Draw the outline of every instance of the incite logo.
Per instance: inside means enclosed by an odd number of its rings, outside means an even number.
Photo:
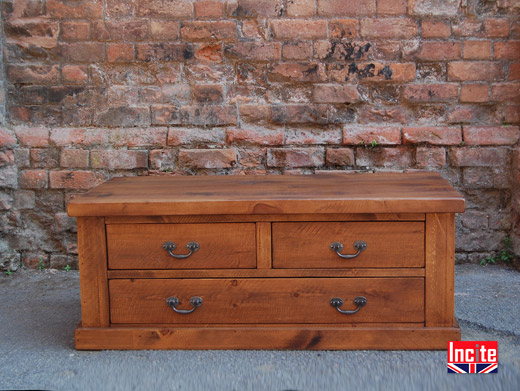
[[[447,373],[497,373],[498,369],[498,362],[497,357],[498,349],[498,345],[497,341],[448,341]]]

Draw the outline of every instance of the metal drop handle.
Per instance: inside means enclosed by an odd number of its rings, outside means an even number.
[[[364,241],[356,241],[354,244],[354,248],[359,251],[354,254],[341,254],[340,251],[343,250],[343,244],[339,242],[334,242],[330,244],[330,249],[335,252],[336,252],[336,254],[342,258],[347,259],[351,259],[356,257],[361,254],[361,252],[365,250],[367,247],[367,243]]]
[[[193,307],[192,309],[188,310],[183,310],[175,308],[179,305],[180,301],[177,297],[168,297],[166,300],[167,305],[171,307],[176,313],[183,314],[189,314],[195,311],[196,309],[202,305],[203,301],[204,300],[200,297],[196,296],[190,298],[190,303]]]
[[[340,308],[343,304],[343,300],[340,298],[335,297],[330,300],[330,305],[335,308],[342,314],[351,315],[349,314],[354,314],[367,304],[367,300],[364,296],[359,296],[354,299],[354,304],[358,307],[354,310],[341,310]]]
[[[170,241],[168,241],[163,243],[162,247],[167,251],[168,251],[169,255],[177,259],[183,259],[187,258],[200,248],[199,244],[196,242],[189,242],[186,246],[190,253],[186,254],[174,254],[173,252],[177,247],[175,243]]]

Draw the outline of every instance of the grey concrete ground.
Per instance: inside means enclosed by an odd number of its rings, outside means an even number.
[[[315,351],[121,351],[77,352],[73,346],[73,331],[80,317],[78,272],[24,271],[0,278],[0,389],[95,390],[318,390],[504,390],[520,391],[520,273],[495,266],[461,265],[456,269],[456,310],[465,340],[498,340],[499,352],[499,374],[479,375],[458,375],[446,373],[446,352],[416,351],[347,351],[341,352]]]

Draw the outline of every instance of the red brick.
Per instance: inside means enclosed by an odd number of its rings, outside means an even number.
[[[372,44],[364,42],[351,42],[347,40],[337,41],[325,41],[322,40],[314,42],[314,57],[323,60],[341,60],[335,64],[336,66],[348,69],[348,64],[342,63],[345,60],[364,60],[370,57],[373,51],[373,47]]]
[[[193,49],[191,45],[184,43],[158,43],[154,44],[136,44],[136,59],[140,61],[152,62],[153,61],[173,61],[182,62],[191,59],[193,56]]]
[[[43,252],[39,253],[30,253],[24,252],[21,258],[21,261],[24,266],[31,269],[48,268],[49,266],[49,256]]]
[[[0,167],[2,166],[11,165],[15,163],[15,156],[13,151],[11,150],[6,150],[8,151],[4,151],[0,152]]]
[[[89,151],[80,149],[65,149],[61,152],[60,159],[60,166],[64,168],[84,168],[88,167],[89,163]]]
[[[260,28],[258,21],[254,20],[244,20],[238,25],[240,29],[241,35],[245,38],[252,40],[258,39],[263,40],[265,36],[265,32],[266,32],[264,28]]]
[[[193,9],[192,0],[177,0],[173,1],[167,0],[139,0],[137,3],[137,10],[136,12],[137,16],[149,17],[166,18],[178,19],[189,18],[193,16]]]
[[[373,106],[364,105],[358,115],[359,122],[367,124],[374,123],[409,123],[411,115],[405,107],[399,106],[384,107],[380,106],[372,107]]]
[[[515,60],[520,59],[520,41],[508,41],[504,42],[495,42],[494,47],[494,58],[504,60]]]
[[[355,166],[355,161],[354,150],[350,148],[336,148],[338,149],[326,148],[326,162],[328,165],[347,166]]]
[[[133,16],[135,9],[135,1],[130,2],[127,0],[107,0],[105,11],[107,16],[114,17],[128,17]]]
[[[330,38],[333,39],[354,38],[358,38],[358,21],[355,19],[344,19],[340,20],[330,20]]]
[[[64,65],[62,69],[62,82],[65,84],[84,84],[88,83],[88,70],[86,66],[72,65]]]
[[[404,147],[390,148],[368,148],[362,147],[356,149],[356,165],[364,167],[374,167],[395,168],[399,169],[412,167],[413,163],[413,158],[412,151],[408,148]]]
[[[84,62],[89,63],[103,61],[103,44],[99,42],[82,42],[80,43],[62,44],[60,47],[60,58],[64,61],[69,62]]]
[[[203,19],[216,19],[225,16],[225,4],[220,1],[198,1],[194,3],[195,17]]]
[[[108,137],[109,131],[106,129],[93,129],[71,128],[56,128],[51,130],[50,139],[51,143],[59,147],[70,146],[74,146],[89,147],[97,145],[104,145],[108,144]]]
[[[280,56],[280,44],[276,42],[274,43],[239,42],[234,44],[227,44],[224,48],[224,53],[226,57],[237,58],[244,60],[261,61],[278,60]]]
[[[390,145],[401,144],[401,132],[400,127],[393,126],[368,126],[346,125],[343,130],[343,144],[356,145],[371,145],[375,141],[377,145]]]
[[[470,105],[463,105],[459,106],[452,106],[448,108],[448,117],[445,122],[452,124],[459,123],[473,123],[477,124],[488,123],[492,123],[496,122],[496,116],[494,108],[490,106]]]
[[[463,84],[461,87],[460,102],[467,103],[480,103],[487,102],[489,98],[489,89],[487,84]]]
[[[362,63],[352,64],[342,67],[336,71],[334,68],[329,71],[331,80],[338,82],[347,81],[357,81],[366,83],[375,82],[403,82],[416,80],[416,68],[414,63],[392,63],[388,64],[376,62]]]
[[[413,102],[445,102],[454,101],[458,96],[459,87],[458,84],[450,83],[444,84],[410,84],[403,87],[403,98],[408,101]]]
[[[291,0],[287,1],[286,8],[287,15],[291,17],[314,16],[315,14],[315,0]]]
[[[150,31],[152,39],[157,40],[174,40],[178,39],[180,34],[179,31],[180,23],[177,21],[150,21]]]
[[[127,148],[144,147],[153,148],[166,146],[167,132],[167,127],[154,127],[152,128],[119,128],[111,129],[108,133],[108,143],[114,147],[129,147]],[[87,131],[90,132],[91,128]]]
[[[484,29],[486,36],[495,38],[502,37],[508,37],[510,30],[510,20],[506,18],[489,18],[484,20]]]
[[[501,64],[498,63],[481,61],[482,62],[452,62],[448,64],[448,80],[453,81],[492,81],[504,79],[504,73]]]
[[[149,36],[149,23],[145,20],[137,20],[134,19],[130,20],[106,21],[104,23],[95,23],[92,28],[92,35],[94,39],[102,41],[141,41],[146,40]]]
[[[168,140],[167,144],[170,146],[191,145],[196,146],[202,146],[209,145],[213,146],[218,145],[224,145],[226,141],[226,131],[223,129],[211,129],[211,130],[196,128],[191,129],[189,128],[170,128],[168,134]]]
[[[467,37],[477,37],[482,35],[482,31],[483,29],[481,21],[468,19],[462,19],[459,23],[455,22],[452,26],[453,35],[458,37],[462,36]]]
[[[422,38],[447,38],[451,36],[451,26],[449,21],[432,19],[428,19],[426,20],[422,20],[421,22]]]
[[[510,188],[511,184],[510,185],[509,175],[499,168],[470,167],[463,170],[463,184],[466,189],[505,189]]]
[[[282,49],[282,58],[290,60],[300,60],[309,59],[312,54],[312,48],[310,42],[297,42],[293,43],[284,43]]]
[[[183,22],[181,26],[181,38],[185,40],[198,41],[216,40],[229,41],[236,40],[237,36],[237,27],[234,21],[196,21],[194,22]]]
[[[54,168],[59,166],[59,151],[49,148],[32,148],[30,151],[30,156],[31,166],[34,168]]]
[[[49,142],[49,129],[45,128],[38,127],[29,128],[31,127],[15,127],[15,133],[17,137],[20,144],[24,146],[31,147],[46,147]]]
[[[408,11],[410,14],[424,16],[437,16],[452,17],[456,15],[459,9],[460,0],[410,0],[408,4]]]
[[[266,122],[270,116],[270,108],[267,106],[261,105],[263,106],[255,105],[239,105],[239,112],[241,121],[247,123],[258,125]]]
[[[429,169],[436,168],[443,168],[446,164],[446,152],[444,148],[440,148],[434,147],[435,148],[425,147],[417,147],[416,152],[416,164],[418,168],[425,168]]]
[[[6,129],[0,128],[0,148],[10,148],[15,146],[17,142],[16,138],[12,135],[11,131],[10,131]]]
[[[93,121],[97,126],[118,127],[125,127],[150,126],[150,111],[149,106],[139,107],[129,106],[123,103],[121,106],[109,107],[104,107],[95,112],[94,115]]]
[[[465,41],[463,49],[463,59],[491,59],[492,55],[491,50],[492,41]]]
[[[268,76],[271,81],[276,82],[324,82],[327,78],[326,72],[324,64],[318,63],[301,64],[297,63],[280,63],[270,67]]]
[[[313,98],[314,102],[319,103],[355,103],[361,101],[361,97],[356,86],[354,85],[339,85],[335,84],[325,85],[316,85],[316,83],[313,87]]]
[[[59,77],[59,69],[57,65],[7,65],[7,80],[12,83],[31,84],[42,84],[46,85],[51,84],[57,84]]]
[[[90,33],[90,24],[87,22],[81,22],[63,22],[61,25],[61,39],[64,41],[85,41],[89,39]]]
[[[200,44],[196,44],[195,54],[194,55],[197,60],[201,61],[218,62],[222,62],[223,56],[222,43],[210,44],[206,44],[202,43]]]
[[[452,166],[457,167],[503,167],[507,166],[508,158],[508,150],[504,148],[490,147],[488,148],[455,148],[449,151],[449,160]]]
[[[228,2],[228,15],[235,17],[244,17],[248,18],[252,17],[267,16],[276,17],[281,15],[283,8],[283,4],[282,0],[236,0],[232,2]]]
[[[304,123],[325,124],[328,122],[327,115],[327,105],[283,105],[281,106],[272,106],[270,120],[274,123]]]
[[[230,168],[235,165],[237,161],[235,149],[188,149],[182,150],[179,151],[179,168],[208,169],[215,169]]]
[[[276,148],[270,148],[267,152],[267,166],[270,167],[295,168],[300,167],[318,167],[324,165],[324,150],[320,148],[292,148],[288,149]]]
[[[120,43],[122,44],[110,44],[106,45],[106,54],[108,62],[131,62],[134,58],[134,48],[132,44]]]
[[[181,124],[189,125],[210,126],[236,125],[237,121],[236,106],[221,105],[223,106],[211,105],[188,105],[181,107],[180,112]]]
[[[275,39],[284,40],[320,39],[327,38],[327,20],[309,20],[289,19],[275,20],[277,19],[271,21],[271,26]]]
[[[383,18],[379,19],[361,19],[360,32],[362,37],[371,38],[382,38],[386,39],[391,38],[414,38],[418,33],[417,24],[415,20],[408,18]],[[348,2],[348,4],[360,4],[358,3],[354,3]]]
[[[464,142],[469,145],[514,145],[519,139],[520,135],[519,126],[463,126]]]
[[[512,81],[513,80],[519,80],[520,78],[520,62],[516,62],[518,63],[511,63],[509,67],[509,73],[508,80]]]
[[[47,14],[48,15],[53,18],[64,19],[98,19],[103,17],[103,6],[102,2],[94,1],[77,1],[55,0],[47,0],[45,6]]]
[[[269,130],[265,129],[260,130],[258,129],[231,129],[227,131],[227,144],[241,144],[264,145],[282,145],[284,142],[284,133],[282,129]]]
[[[508,123],[516,123],[520,122],[520,105],[507,105],[505,108],[505,121]]]
[[[48,187],[48,172],[44,170],[28,170],[20,172],[19,185],[22,189],[44,189]]]
[[[349,16],[370,15],[374,15],[376,11],[376,7],[375,0],[367,0],[359,2],[355,2],[342,0],[318,0],[318,15],[325,16]]]
[[[147,164],[148,160],[147,151],[137,150],[91,150],[91,164],[92,168],[103,168],[111,170],[119,170],[117,169],[128,170],[138,168],[147,168]]]
[[[89,189],[98,185],[105,181],[105,175],[101,173],[96,173],[89,171],[77,171],[64,170],[60,171],[52,171],[49,173],[50,181],[50,189],[59,189],[84,190]]]
[[[512,101],[518,101],[520,98],[520,83],[516,82],[517,83],[507,83],[493,84],[491,87],[491,96],[490,100],[493,101],[503,102]]]
[[[221,103],[223,100],[223,90],[221,85],[195,85],[192,89],[194,101],[198,103]]]
[[[437,61],[442,60],[452,60],[460,58],[461,46],[461,42],[430,42],[426,41],[422,43],[420,52],[417,55],[418,58],[425,60],[433,60]]]
[[[334,144],[340,144],[342,140],[341,130],[339,128],[317,129],[309,128],[287,128],[286,131],[285,144],[302,145],[316,145],[323,144],[327,145]]]
[[[176,151],[169,149],[168,150],[164,149],[157,150],[151,150],[149,158],[149,165],[150,169],[157,170],[171,169],[175,167]]]
[[[387,14],[392,15],[401,15],[401,14],[405,15],[407,12],[407,0],[377,0],[377,15],[383,15]]]
[[[403,144],[412,144],[427,143],[433,145],[456,145],[462,142],[461,127],[403,127]]]

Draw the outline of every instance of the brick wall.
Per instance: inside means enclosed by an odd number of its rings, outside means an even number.
[[[0,118],[7,116],[0,131],[0,249],[4,268],[20,259],[30,266],[42,261],[56,268],[76,262],[75,222],[65,214],[65,202],[76,194],[116,175],[306,174],[335,170],[344,172],[423,169],[440,171],[467,198],[467,212],[457,220],[457,261],[477,262],[503,247],[505,237],[511,235],[519,254],[520,196],[518,169],[520,106],[520,0],[237,0],[233,1],[143,0],[3,0],[2,7],[4,56],[0,84],[5,90],[5,100],[0,93]]]

